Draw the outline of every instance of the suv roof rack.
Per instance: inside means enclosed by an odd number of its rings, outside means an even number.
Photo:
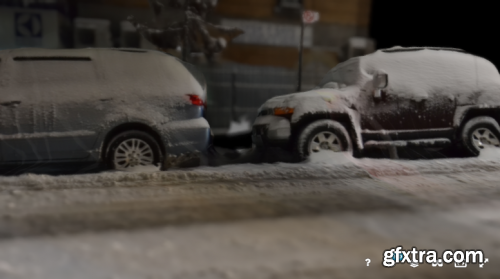
[[[438,47],[394,47],[392,48],[384,49],[380,50],[385,53],[389,53],[406,52],[419,51],[429,49],[427,50],[446,51],[452,51],[457,52],[466,53],[466,51],[461,49],[456,48]]]

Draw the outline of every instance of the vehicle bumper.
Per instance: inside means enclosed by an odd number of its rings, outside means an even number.
[[[196,153],[198,152],[205,153],[207,150],[211,141],[211,131],[208,122],[203,118],[199,118],[195,119],[169,122],[163,127],[166,134],[164,138],[167,155],[176,155]]]
[[[269,115],[267,116],[262,116],[258,117],[254,123],[252,133],[252,140],[255,145],[259,147],[269,146],[284,147],[288,145],[291,135],[291,123],[287,118]]]

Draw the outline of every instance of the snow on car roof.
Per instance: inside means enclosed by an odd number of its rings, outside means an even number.
[[[378,50],[374,53],[361,57],[360,71],[370,76],[382,71],[389,75],[389,90],[407,98],[413,98],[418,101],[426,98],[431,94],[448,95],[451,99],[458,95],[459,103],[467,104],[469,96],[474,92],[486,92],[492,94],[500,89],[500,76],[495,66],[488,60],[457,49],[436,48],[428,47],[410,48],[394,47],[394,48]]]
[[[477,67],[482,68],[491,76],[497,76],[498,72],[493,64],[488,60],[457,48],[425,47],[402,47],[399,46],[386,49],[381,49],[373,53],[359,57],[363,68],[378,68],[382,67],[387,68],[397,68],[401,69],[411,64],[414,67],[419,67],[429,72],[440,71],[439,69],[457,73],[463,73],[464,71],[475,70]]]
[[[16,49],[0,50],[0,54],[7,54],[14,57],[18,56],[37,57],[69,57],[67,58],[76,57],[91,57],[98,53],[102,52],[117,51],[121,51],[125,53],[135,53],[139,54],[144,53],[161,55],[172,56],[158,51],[152,50],[137,49],[125,48],[92,48],[70,49],[56,49],[34,48],[18,48]]]
[[[446,51],[450,51],[466,53],[466,51],[462,49],[457,48],[439,47],[407,47],[395,46],[395,47],[384,49],[379,50],[386,53],[403,52],[408,52],[426,50]]]
[[[0,51],[0,56],[6,60],[5,67],[1,70],[6,74],[0,75],[0,84],[8,89],[9,94],[18,95],[25,90],[24,84],[31,83],[37,87],[44,88],[43,92],[49,92],[58,98],[53,97],[53,102],[75,102],[76,98],[86,98],[95,94],[99,96],[104,94],[108,97],[123,98],[123,97],[141,99],[155,96],[163,98],[174,98],[171,102],[177,103],[184,100],[186,94],[196,94],[204,98],[205,94],[201,77],[192,75],[196,71],[176,58],[158,51],[129,51],[131,49],[105,48],[62,49],[20,48]],[[36,90],[28,94],[44,99],[45,95],[38,94]],[[39,63],[35,61],[47,61],[51,63]],[[68,63],[63,61],[76,61]]]

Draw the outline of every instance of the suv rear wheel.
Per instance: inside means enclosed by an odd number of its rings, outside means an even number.
[[[119,134],[112,139],[110,143],[106,158],[107,164],[111,169],[120,170],[125,170],[137,166],[158,165],[161,155],[161,150],[159,145],[153,137],[147,133],[141,131],[133,130],[125,132]]]
[[[307,159],[312,154],[317,153],[323,150],[328,150],[336,152],[352,151],[352,144],[348,133],[345,127],[338,122],[331,120],[318,120],[305,127],[299,135],[294,147],[294,152],[298,160],[302,161]]]
[[[500,147],[500,127],[494,119],[490,117],[482,116],[484,117],[477,117],[472,119],[467,122],[462,131],[461,137],[464,150],[468,155],[473,156],[478,156],[483,149],[490,147]]]

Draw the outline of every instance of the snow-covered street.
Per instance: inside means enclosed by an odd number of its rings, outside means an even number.
[[[500,207],[497,203],[486,206],[439,212],[428,210],[416,212],[398,211],[344,212],[319,216],[256,220],[217,224],[204,224],[124,232],[90,233],[53,238],[49,237],[13,240],[0,242],[0,276],[5,279],[18,278],[182,278],[357,278],[497,278],[499,273],[498,263],[500,259],[498,226],[500,222],[497,213]],[[381,266],[383,251],[397,245],[442,251],[446,249],[482,249],[491,262],[481,269],[477,265],[470,265],[465,269],[456,269],[450,265],[439,268],[424,264],[414,269],[407,265],[386,269]],[[371,258],[370,267],[366,266],[365,258]]]
[[[356,159],[344,154],[327,155],[321,154],[302,164],[242,164],[160,172],[150,169],[133,172],[108,172],[95,174],[56,176],[26,174],[20,177],[0,177],[0,235],[0,278],[284,278],[367,278],[452,278],[494,278],[500,274],[500,239],[499,229],[500,156],[493,151],[479,158],[422,160]],[[472,264],[466,269],[455,269],[452,265],[441,268],[423,265],[413,269],[409,265],[386,269],[381,266],[383,251],[399,245],[442,251],[446,249],[482,249],[490,262],[481,269]],[[365,258],[371,258],[370,267],[366,266]]]

